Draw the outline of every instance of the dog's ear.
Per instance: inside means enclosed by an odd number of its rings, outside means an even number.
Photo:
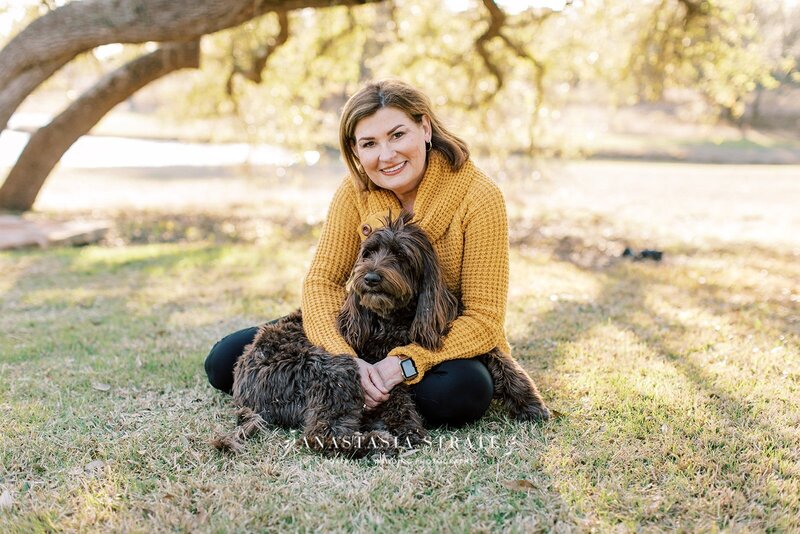
[[[369,335],[370,322],[367,310],[360,305],[358,295],[353,291],[349,291],[344,303],[343,307],[337,319],[340,332],[349,345],[358,353],[360,354]]]
[[[456,298],[447,288],[434,251],[426,237],[423,237],[418,249],[422,263],[422,272],[415,316],[410,328],[410,337],[413,342],[429,350],[438,350],[441,346],[443,337],[447,332],[449,325],[458,315],[458,303]]]

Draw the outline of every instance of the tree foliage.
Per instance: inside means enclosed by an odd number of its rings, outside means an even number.
[[[338,112],[345,100],[365,79],[393,76],[404,78],[427,92],[448,121],[478,150],[559,154],[574,134],[561,127],[561,111],[567,102],[588,98],[613,103],[662,98],[673,89],[691,90],[704,99],[715,114],[734,119],[740,117],[752,92],[796,77],[798,54],[791,45],[778,47],[764,35],[768,20],[774,24],[775,10],[756,0],[645,0],[633,3],[619,0],[565,0],[561,5],[554,1],[471,0],[432,2],[424,0],[277,1],[209,0],[200,1],[134,0],[122,6],[107,0],[29,2],[15,5],[26,12],[11,33],[50,35],[38,47],[8,39],[0,53],[0,70],[5,69],[0,85],[0,123],[5,124],[4,112],[17,106],[13,102],[83,51],[111,42],[127,42],[120,56],[106,60],[105,69],[118,68],[141,54],[144,40],[202,40],[201,68],[187,77],[169,100],[168,109],[189,118],[236,116],[250,140],[278,143],[307,150],[322,146],[336,147]],[[98,30],[80,32],[57,21],[59,13],[82,13],[101,26]],[[182,21],[179,28],[145,23],[156,14]],[[105,19],[115,31],[101,28]],[[0,3],[6,11],[16,4]],[[203,9],[217,16],[202,16]]]
[[[512,13],[503,2],[472,1],[467,9],[454,10],[449,3],[418,0],[397,0],[366,6],[289,13],[290,37],[268,57],[262,82],[257,85],[235,74],[228,86],[218,75],[252,63],[251,52],[274,43],[281,30],[276,15],[270,15],[214,36],[205,43],[204,67],[186,103],[187,114],[237,113],[256,139],[306,148],[321,144],[335,146],[337,113],[347,96],[367,78],[399,76],[424,89],[456,127],[475,147],[498,152],[518,151],[556,153],[566,146],[569,133],[559,130],[560,109],[584,90],[607,96],[609,103],[659,99],[672,89],[690,89],[706,101],[710,112],[732,119],[742,115],[747,98],[758,87],[775,87],[776,77],[797,68],[792,59],[769,57],[752,2],[736,0],[662,0],[633,3],[610,0],[580,0],[565,4],[563,9],[531,8]]]

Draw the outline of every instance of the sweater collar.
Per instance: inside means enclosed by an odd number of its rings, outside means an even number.
[[[427,168],[418,190],[414,207],[414,220],[424,229],[433,243],[437,241],[448,228],[458,207],[463,201],[474,179],[474,168],[471,161],[467,160],[460,170],[454,172],[445,156],[434,149],[430,154]],[[391,191],[379,189],[368,192],[368,205],[370,213],[383,212],[391,208],[393,214],[399,214],[402,205]]]

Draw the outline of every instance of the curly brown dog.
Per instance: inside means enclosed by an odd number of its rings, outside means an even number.
[[[238,451],[245,439],[268,425],[303,429],[301,442],[311,448],[328,454],[359,457],[375,453],[394,454],[399,447],[413,447],[425,440],[426,432],[407,385],[401,384],[393,389],[388,400],[373,410],[366,411],[355,359],[346,355],[333,355],[311,344],[303,332],[301,312],[297,311],[273,324],[263,325],[234,368],[233,400],[238,409],[238,425],[235,430],[214,440],[213,444],[221,450]],[[449,325],[458,315],[458,301],[444,283],[436,255],[425,232],[405,213],[373,233],[363,242],[348,284],[348,294],[338,319],[340,332],[361,358],[370,363],[379,362],[392,348],[414,343],[431,350],[439,349]],[[533,381],[515,360],[496,349],[480,357],[486,364],[494,381],[494,394],[515,418],[522,420],[546,420],[550,415]]]

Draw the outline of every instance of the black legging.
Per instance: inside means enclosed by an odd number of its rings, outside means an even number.
[[[446,425],[456,427],[478,420],[487,410],[493,395],[493,383],[489,371],[479,359],[457,359],[443,362],[429,369],[420,381],[410,388],[419,411],[429,425],[437,426]],[[233,382],[233,368],[236,361],[242,354],[245,346],[252,342],[259,327],[251,327],[229,334],[214,345],[205,361],[205,369],[212,387],[231,394]]]

